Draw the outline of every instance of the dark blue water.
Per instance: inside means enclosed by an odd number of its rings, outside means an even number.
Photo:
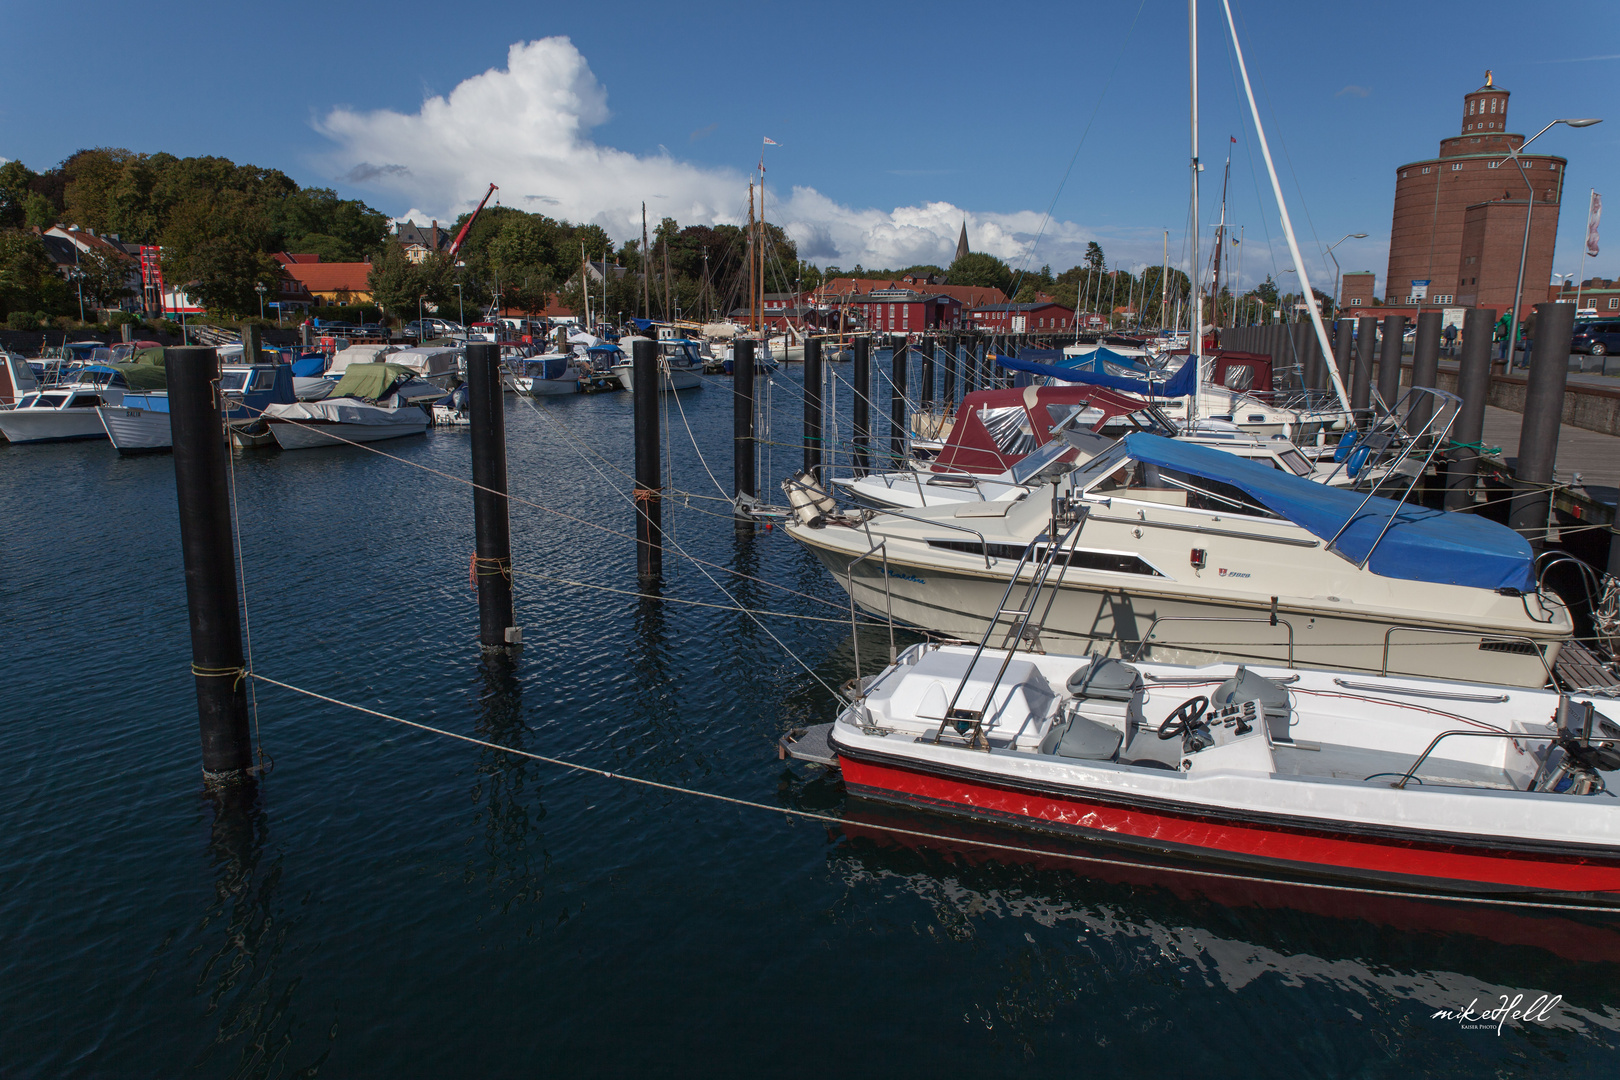
[[[106,444],[0,448],[0,611],[0,1075],[11,1076],[1168,1076],[1589,1076],[1611,1071],[1620,1045],[1620,933],[1604,922],[1254,886],[1021,855],[989,856],[962,827],[846,800],[837,783],[776,759],[773,742],[786,727],[833,716],[832,685],[853,674],[849,625],[837,620],[843,594],[780,530],[738,538],[720,501],[672,499],[664,511],[676,545],[760,582],[710,570],[742,603],[774,612],[765,631],[741,613],[673,601],[733,602],[690,563],[671,554],[661,603],[559,581],[636,591],[633,544],[592,526],[628,533],[631,399],[608,395],[507,405],[513,495],[549,507],[512,506],[518,611],[528,645],[514,673],[481,666],[467,568],[473,540],[467,487],[358,449],[242,454],[236,460],[254,663],[260,673],[365,706],[519,748],[752,801],[848,816],[845,827],[583,775],[413,730],[260,684],[260,738],[275,767],[251,793],[221,801],[202,787],[170,458],[119,459]],[[718,380],[680,400],[715,475],[730,488],[730,382]],[[1545,1022],[1470,1029],[1431,1014],[1515,994],[1563,994]],[[379,448],[459,477],[468,475],[467,432],[446,430]],[[676,412],[669,433],[675,488],[718,497]],[[796,372],[775,389],[774,438],[798,436]],[[924,842],[882,830],[896,824],[946,837]],[[777,446],[770,463],[783,474],[798,454]]]

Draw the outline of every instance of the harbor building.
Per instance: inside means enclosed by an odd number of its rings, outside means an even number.
[[[1496,85],[1488,71],[1484,85],[1464,96],[1459,134],[1442,140],[1437,157],[1399,165],[1397,172],[1384,304],[1396,307],[1487,307],[1506,312],[1513,306],[1528,199],[1533,199],[1522,314],[1526,316],[1550,279],[1566,160],[1554,155],[1528,154],[1521,157],[1525,177],[1505,155],[1523,145],[1525,136],[1506,132],[1509,91]]]

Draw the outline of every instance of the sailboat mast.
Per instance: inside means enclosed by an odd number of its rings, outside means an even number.
[[[1199,158],[1199,96],[1197,22],[1197,0],[1188,0],[1189,28],[1191,190],[1191,215],[1192,226],[1190,267],[1194,275],[1191,302],[1191,336],[1189,342],[1189,362],[1196,363],[1198,367],[1188,411],[1189,424],[1196,423],[1199,392],[1203,383],[1202,336],[1203,326],[1200,289],[1199,254],[1200,213],[1199,208],[1199,174],[1202,168]]]
[[[650,320],[650,275],[652,271],[647,229],[645,209],[645,203],[642,202],[642,220],[643,232],[641,254],[644,305],[643,318]]]
[[[1168,228],[1164,232],[1164,245],[1161,266],[1161,292],[1159,318],[1159,327],[1162,331],[1167,328],[1166,319],[1166,312],[1168,297],[1167,265],[1168,261]]]
[[[1323,356],[1332,356],[1332,344],[1327,335],[1320,308],[1308,279],[1306,266],[1302,258],[1258,110],[1228,1],[1222,0],[1234,52],[1278,208],[1285,235]],[[1352,411],[1351,403],[1336,365],[1328,362],[1326,368],[1342,407],[1347,414]]]
[[[750,178],[749,187],[749,214],[747,236],[748,284],[749,316],[749,329],[757,331],[756,306],[756,294],[755,253],[756,239],[755,235],[754,184]]]
[[[1225,223],[1228,184],[1230,169],[1230,151],[1228,150],[1223,176],[1220,219],[1217,227],[1213,260],[1212,303],[1212,312],[1213,324],[1217,329],[1222,325],[1220,311],[1220,280],[1221,264],[1224,252]]]
[[[759,296],[759,329],[763,332],[764,328],[765,292],[765,271],[766,267],[765,250],[765,169],[762,150],[759,166],[760,174],[760,212],[758,226],[758,236],[757,253],[759,264],[759,275],[757,280]]]
[[[588,333],[592,324],[590,316],[590,292],[588,280],[588,263],[583,242],[581,240],[581,274],[582,294],[584,299],[585,313],[585,321],[583,329]]]

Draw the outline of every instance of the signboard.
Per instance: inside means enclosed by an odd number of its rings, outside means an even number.
[[[1417,300],[1422,300],[1426,298],[1427,294],[1427,289],[1432,279],[1419,280],[1413,279],[1412,284],[1411,296]]]
[[[1449,307],[1442,310],[1442,327],[1449,326],[1454,326],[1461,330],[1467,309],[1459,307]]]
[[[1016,315],[1011,318],[1011,328],[1013,332],[1018,333],[1024,332],[1026,327],[1026,316],[1022,315]]]

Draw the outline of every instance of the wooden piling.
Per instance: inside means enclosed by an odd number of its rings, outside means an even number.
[[[1376,350],[1378,319],[1372,316],[1363,316],[1358,321],[1356,336],[1356,350],[1351,387],[1351,405],[1354,410],[1366,410],[1371,404],[1372,369]]]
[[[505,400],[499,345],[491,342],[469,342],[466,347],[468,399],[475,525],[474,569],[480,616],[480,645],[485,652],[502,651],[521,644],[521,631],[514,624],[507,473],[504,431]]]
[[[892,468],[898,468],[904,460],[907,437],[906,396],[908,349],[907,340],[902,334],[891,337],[892,350],[890,415],[891,427],[890,449]]]
[[[740,339],[733,344],[734,489],[734,517],[737,528],[752,530],[754,522],[751,510],[759,503],[756,487],[755,388],[755,343],[750,339]]]
[[[1445,506],[1446,510],[1458,510],[1473,504],[1472,493],[1478,477],[1480,451],[1476,448],[1483,436],[1483,424],[1489,389],[1492,337],[1496,314],[1495,309],[1469,309],[1465,312],[1462,348],[1457,381],[1457,394],[1462,400],[1457,420],[1452,429],[1451,441],[1465,445],[1451,449],[1448,454]]]
[[[1530,540],[1538,550],[1544,541],[1551,501],[1547,489],[1553,478],[1574,321],[1574,306],[1566,303],[1547,302],[1535,304],[1535,327],[1517,460],[1514,475],[1516,493],[1510,505],[1509,525]]]
[[[212,784],[240,782],[250,776],[252,757],[234,545],[222,411],[216,393],[218,362],[215,349],[203,347],[165,348],[174,466],[192,648],[192,664],[202,747],[202,764],[205,780]]]
[[[633,395],[635,462],[634,498],[636,509],[637,575],[644,584],[661,580],[662,566],[661,494],[661,469],[659,435],[659,404],[661,376],[659,368],[657,342],[638,337],[633,343]]]
[[[866,476],[871,468],[871,428],[870,421],[871,387],[870,358],[871,338],[865,334],[854,339],[852,343],[852,374],[853,391],[852,414],[853,470],[857,476]]]
[[[811,479],[820,479],[823,456],[824,423],[823,418],[823,382],[822,343],[820,337],[809,337],[805,344],[803,375],[804,380],[803,435],[803,470]]]
[[[1420,312],[1417,322],[1414,346],[1414,359],[1411,386],[1415,388],[1434,388],[1437,382],[1443,313],[1438,311]],[[1433,396],[1414,393],[1406,423],[1407,433],[1416,434],[1433,418]]]

